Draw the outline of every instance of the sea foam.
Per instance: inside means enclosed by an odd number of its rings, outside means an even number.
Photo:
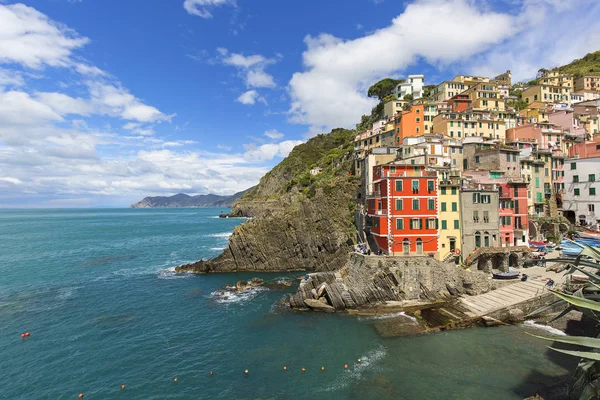
[[[560,330],[547,325],[538,324],[531,320],[526,320],[523,325],[530,328],[533,328],[546,331],[554,335],[563,336],[567,336],[567,334]]]

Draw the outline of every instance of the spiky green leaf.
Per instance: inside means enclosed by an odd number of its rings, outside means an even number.
[[[600,353],[593,352],[577,351],[566,350],[549,347],[551,349],[558,352],[582,358],[590,359],[591,360],[600,361]]]
[[[555,336],[557,335],[549,336],[540,336],[527,333],[529,335],[541,339],[546,340],[563,343],[578,345],[593,348],[600,349],[600,338],[596,338],[579,336]]]
[[[553,290],[551,290],[556,296],[578,307],[595,311],[600,311],[600,304],[599,302],[563,293]]]

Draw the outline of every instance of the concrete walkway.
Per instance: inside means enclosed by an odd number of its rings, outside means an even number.
[[[470,317],[480,317],[505,308],[533,299],[549,292],[546,286],[548,278],[539,275],[532,277],[530,271],[526,271],[530,278],[524,282],[519,281],[477,296],[464,297],[460,299],[461,305],[466,309],[465,313]],[[552,278],[556,282],[558,277],[562,278],[562,274],[555,274],[556,276]]]

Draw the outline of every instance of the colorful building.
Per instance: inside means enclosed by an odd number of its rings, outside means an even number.
[[[425,133],[424,122],[424,106],[421,104],[414,104],[409,106],[398,115],[395,117],[395,132],[396,144],[400,144],[404,138],[414,136],[419,136]]]
[[[460,187],[462,180],[460,172],[454,171],[445,171],[440,173],[439,188],[439,216],[439,238],[440,246],[439,259],[444,260],[449,258],[451,254],[460,254],[462,249],[460,215]]]
[[[373,195],[368,198],[367,204],[371,233],[380,249],[388,255],[423,255],[428,254],[434,256],[438,253],[438,201],[437,176],[436,172],[426,169],[425,165],[405,164],[400,160],[373,168]]]

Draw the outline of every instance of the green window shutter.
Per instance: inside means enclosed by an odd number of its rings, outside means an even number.
[[[589,189],[589,195],[595,195],[596,193],[596,192],[595,188],[591,187]]]
[[[395,181],[396,191],[402,191],[402,180],[397,180]]]
[[[573,181],[574,183],[578,183],[579,182],[579,178],[578,175],[574,175],[573,177]]]
[[[444,212],[446,211],[446,202],[442,202],[441,205],[441,211]]]
[[[402,205],[403,200],[401,199],[396,199],[396,210],[401,211],[403,209],[402,207],[403,203]]]
[[[412,209],[415,210],[419,210],[419,199],[413,199]]]
[[[457,193],[457,189],[456,187],[452,187],[451,189],[451,193],[452,195],[456,195]]]
[[[454,220],[454,229],[459,229],[459,220]]]
[[[435,200],[433,199],[428,199],[428,210],[434,210],[435,208]]]
[[[452,202],[452,210],[453,212],[457,211],[457,204],[456,202]]]
[[[439,229],[439,222],[437,218],[435,220],[435,228],[436,230]]]
[[[397,218],[396,221],[396,228],[400,230],[404,229],[403,228],[403,219],[401,218]]]
[[[442,195],[446,195],[446,188],[444,187],[441,188],[441,193]]]
[[[574,194],[575,196],[579,196],[580,194],[580,189],[576,188],[574,190]]]
[[[442,230],[446,230],[447,228],[447,222],[446,220],[442,220]]]
[[[576,162],[572,162],[571,165],[571,170],[576,170]]]
[[[423,219],[419,218],[419,229],[423,229]]]

